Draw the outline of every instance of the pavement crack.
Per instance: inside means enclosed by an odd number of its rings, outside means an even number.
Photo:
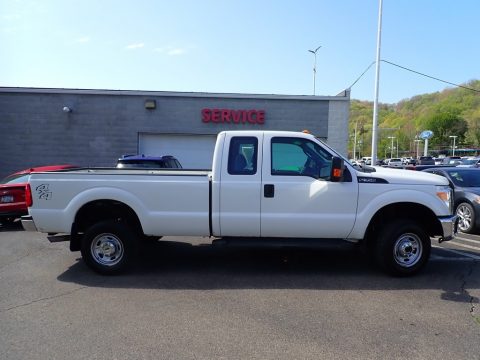
[[[76,288],[70,291],[60,294],[52,296],[46,297],[45,297],[31,301],[30,302],[18,305],[3,309],[0,309],[0,313],[4,313],[13,310],[20,308],[29,306],[40,302],[45,301],[56,299],[73,294],[74,293],[83,289],[87,288],[87,286],[81,286],[83,287]]]
[[[477,316],[476,311],[476,307],[480,300],[476,297],[471,295],[467,289],[467,284],[470,277],[472,276],[474,269],[479,262],[477,261],[473,261],[470,265],[467,274],[464,276],[463,281],[461,287],[461,293],[465,294],[469,299],[470,307],[469,313],[478,325],[480,325],[480,316]]]
[[[34,251],[28,252],[28,253],[24,255],[19,257],[12,261],[7,263],[0,266],[0,271],[1,271],[5,268],[22,260],[28,257],[41,252],[45,250],[46,248],[47,247],[43,247]]]

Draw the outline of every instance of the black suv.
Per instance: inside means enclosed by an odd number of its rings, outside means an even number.
[[[435,161],[432,156],[421,156],[418,161],[417,165],[435,165]]]

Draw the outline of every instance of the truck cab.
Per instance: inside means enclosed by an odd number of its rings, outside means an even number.
[[[214,159],[214,169],[222,169],[213,173],[213,197],[217,202],[213,208],[218,210],[213,216],[213,220],[217,225],[213,232],[225,236],[291,237],[289,236],[316,237],[321,233],[323,237],[347,237],[354,225],[358,194],[358,184],[352,180],[352,172],[344,167],[343,161],[336,167],[342,171],[341,177],[333,177],[332,172],[335,155],[323,148],[313,136],[307,138],[304,133],[259,132],[254,135],[250,132],[224,132],[219,135],[217,146],[224,148],[221,159]],[[229,164],[224,167],[219,164]]]

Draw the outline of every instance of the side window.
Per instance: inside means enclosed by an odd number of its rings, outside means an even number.
[[[258,139],[255,137],[233,137],[231,140],[229,150],[228,169],[228,173],[232,175],[254,175],[257,171],[257,159]]]
[[[272,163],[271,174],[276,175],[307,176],[329,180],[332,163],[332,155],[326,151],[319,145],[309,140],[298,138],[277,137],[272,139],[271,148]]]

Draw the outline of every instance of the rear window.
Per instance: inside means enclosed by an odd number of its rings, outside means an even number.
[[[258,139],[255,137],[233,137],[230,142],[228,166],[228,173],[232,175],[254,175],[257,171],[257,157]]]
[[[447,172],[454,183],[454,184],[460,187],[480,187],[480,171],[468,171],[456,170],[452,170]]]

